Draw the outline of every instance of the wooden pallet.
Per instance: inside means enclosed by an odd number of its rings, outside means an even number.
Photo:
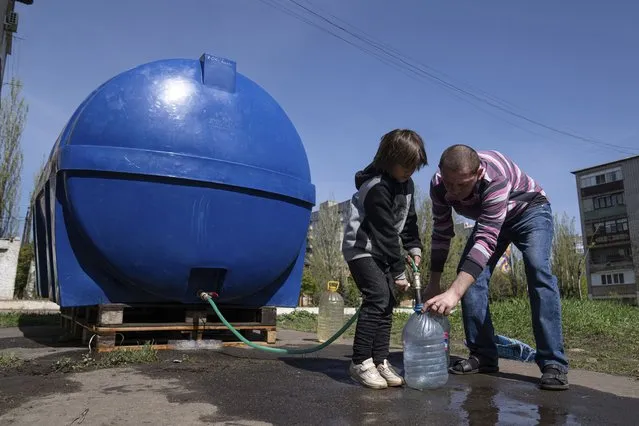
[[[68,334],[82,340],[83,344],[94,344],[97,352],[108,352],[119,348],[136,349],[141,348],[141,343],[151,341],[155,349],[175,349],[168,342],[172,340],[201,340],[210,338],[221,340],[225,346],[241,346],[245,344],[232,334],[208,305],[162,304],[104,304],[72,308],[61,308],[62,326]],[[267,307],[254,309],[230,307],[220,307],[221,315],[246,338],[261,344],[273,344],[276,340],[276,308]]]

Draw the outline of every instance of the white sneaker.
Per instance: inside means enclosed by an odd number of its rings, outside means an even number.
[[[404,378],[397,374],[393,367],[389,364],[387,360],[383,360],[385,361],[377,366],[377,368],[382,378],[386,380],[388,386],[401,386],[405,383]]]
[[[382,389],[387,388],[388,384],[386,380],[382,377],[373,362],[372,357],[359,364],[354,364],[352,361],[349,370],[351,378],[365,386],[375,389]]]

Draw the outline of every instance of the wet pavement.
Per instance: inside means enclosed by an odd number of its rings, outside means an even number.
[[[310,424],[343,425],[369,424],[518,425],[635,424],[639,395],[639,381],[600,374],[575,371],[571,372],[571,390],[562,392],[543,391],[537,388],[538,372],[534,366],[507,362],[503,372],[495,375],[450,376],[447,385],[440,389],[421,392],[409,388],[377,390],[366,389],[351,381],[347,374],[351,346],[334,345],[314,354],[303,356],[281,356],[249,349],[226,348],[221,352],[159,352],[162,360],[156,364],[69,373],[52,372],[50,366],[62,357],[81,357],[87,349],[50,354],[52,344],[46,345],[46,332],[35,344],[32,338],[8,337],[0,332],[0,352],[14,351],[17,346],[28,346],[33,359],[18,371],[4,371],[0,376],[0,424],[43,425],[162,424],[202,425],[207,424]],[[311,343],[302,334],[282,332],[279,336],[294,345]],[[390,361],[401,371],[401,352],[393,351]],[[590,383],[589,387],[575,383]]]

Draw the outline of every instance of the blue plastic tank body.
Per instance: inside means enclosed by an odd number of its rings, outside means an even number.
[[[96,89],[76,110],[55,144],[38,186],[33,208],[38,292],[63,307],[115,303],[198,302],[197,290],[218,292],[220,304],[247,306],[297,306],[306,247],[306,235],[315,198],[306,152],[295,128],[278,103],[256,83],[236,72],[235,62],[205,54],[199,60],[173,59],[148,63],[119,74]]]

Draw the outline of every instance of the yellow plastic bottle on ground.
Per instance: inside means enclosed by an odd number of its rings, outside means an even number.
[[[317,330],[317,337],[319,342],[322,343],[326,341],[336,333],[344,324],[344,301],[342,297],[337,291],[340,282],[334,281],[328,281],[327,290],[320,296]]]

